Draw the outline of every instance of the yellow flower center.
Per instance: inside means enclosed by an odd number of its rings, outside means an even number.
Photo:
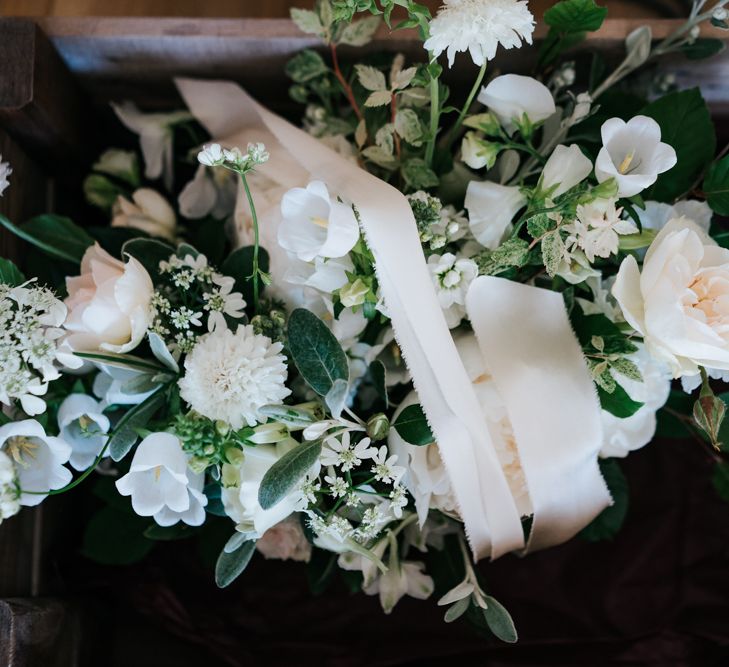
[[[26,436],[12,436],[6,442],[6,450],[19,466],[29,467],[29,462],[26,458],[35,459],[36,457],[35,450],[37,450],[39,445],[34,438],[30,438]]]
[[[328,221],[327,219],[316,216],[310,218],[312,223],[316,225],[325,229],[328,228]]]
[[[627,174],[633,167],[633,163],[635,156],[636,151],[634,149],[626,155],[622,162],[618,168],[619,174],[623,175]],[[639,165],[635,165],[636,168]]]

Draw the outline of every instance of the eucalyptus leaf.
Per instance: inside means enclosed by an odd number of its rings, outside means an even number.
[[[268,469],[262,480],[259,489],[258,498],[260,506],[265,510],[272,508],[286,496],[307,473],[320,457],[322,446],[321,440],[314,440],[300,444],[288,452]]]
[[[51,214],[45,214],[34,218],[20,225],[16,225],[4,216],[0,214],[0,224],[24,240],[36,246],[50,256],[78,264],[88,248],[94,244],[94,239],[83,229],[68,218]]]
[[[157,411],[165,403],[165,392],[161,387],[141,403],[129,410],[118,422],[108,443],[108,451],[114,461],[120,461],[131,449],[138,438],[137,429],[144,428]]]
[[[218,557],[215,568],[215,580],[218,587],[223,588],[229,585],[245,570],[249,563],[255,550],[256,540],[251,540],[243,542],[236,550],[229,553],[223,549]]]

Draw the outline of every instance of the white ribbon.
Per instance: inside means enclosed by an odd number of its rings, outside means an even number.
[[[525,546],[521,520],[491,440],[486,421],[443,316],[425,260],[410,206],[402,193],[326,147],[321,142],[258,105],[238,85],[228,82],[205,82],[184,79],[175,82],[190,110],[217,140],[224,144],[243,146],[250,141],[263,141],[271,153],[271,160],[260,170],[280,183],[301,187],[310,178],[323,180],[334,192],[352,201],[359,212],[362,228],[375,259],[378,281],[392,321],[393,328],[444,461],[475,558],[496,557]],[[572,536],[610,501],[596,464],[600,438],[599,409],[593,388],[579,394],[589,376],[572,331],[555,328],[548,350],[530,355],[535,367],[552,370],[555,363],[566,364],[553,380],[540,375],[540,386],[549,385],[552,406],[564,397],[564,407],[557,415],[585,410],[583,441],[569,438],[570,456],[556,440],[564,435],[564,429],[546,430],[556,425],[557,417],[537,429],[542,439],[535,444],[525,411],[517,403],[531,405],[539,399],[528,384],[529,374],[519,373],[512,379],[509,360],[517,363],[526,346],[511,347],[509,333],[485,307],[496,307],[509,312],[506,281],[496,281],[483,291],[480,287],[469,296],[470,317],[479,322],[477,333],[491,367],[499,367],[497,385],[507,400],[507,409],[528,444],[521,454],[530,493],[536,493],[533,546],[552,544]],[[542,319],[518,321],[522,342],[539,339],[545,324],[567,322],[560,296],[548,300],[541,306]],[[508,321],[514,325],[523,312],[514,311]],[[573,460],[584,461],[585,466],[562,467]],[[555,362],[541,356],[555,354]],[[484,301],[494,291],[492,304]],[[568,339],[561,348],[559,335]],[[550,493],[560,499],[550,501]],[[523,290],[537,289],[516,285]]]

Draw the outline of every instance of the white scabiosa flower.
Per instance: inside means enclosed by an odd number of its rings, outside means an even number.
[[[465,315],[465,302],[466,294],[471,283],[478,275],[478,266],[473,260],[465,258],[459,258],[450,252],[443,255],[432,254],[428,259],[428,265],[436,290],[439,302],[445,314],[449,328],[457,327]]]
[[[111,421],[103,414],[103,405],[90,396],[84,394],[72,393],[62,403],[59,409],[57,418],[61,438],[71,445],[72,451],[69,462],[72,467],[77,470],[84,470],[91,466],[105,445]]]
[[[595,166],[596,177],[601,183],[613,177],[618,182],[618,197],[630,197],[638,194],[655,183],[659,175],[673,168],[677,162],[677,156],[673,147],[661,141],[661,130],[659,124],[650,117],[640,115],[632,118],[627,122],[619,118],[612,118],[604,123],[601,130],[603,146],[598,155]]]
[[[555,102],[551,92],[544,84],[531,77],[513,74],[507,74],[495,78],[480,91],[478,101],[488,107],[497,117],[508,133],[512,134],[526,119],[532,126],[540,124],[556,112]]]
[[[251,325],[238,327],[235,333],[227,329],[219,329],[199,338],[192,351],[185,359],[185,374],[179,383],[182,398],[197,412],[213,420],[222,420],[238,430],[245,424],[252,426],[265,419],[259,415],[260,408],[269,404],[278,404],[292,392],[285,386],[287,375],[285,358],[281,353],[283,345],[255,332]]]
[[[469,52],[474,63],[479,66],[494,58],[498,45],[506,49],[522,46],[522,40],[531,44],[535,21],[525,0],[445,0],[437,15],[430,23],[430,35],[423,46],[437,58],[442,52],[447,51],[449,66],[453,65],[456,52]]]
[[[151,235],[174,241],[176,237],[176,227],[177,223],[174,211],[168,202],[155,190],[148,188],[140,188],[133,193],[131,201],[120,195],[114,203],[113,212],[112,227],[122,227],[138,229]]]
[[[116,481],[116,486],[122,496],[131,496],[133,510],[140,516],[151,516],[160,526],[171,526],[180,521],[192,526],[202,525],[205,518],[204,508],[207,504],[207,498],[203,493],[204,473],[194,473],[187,465],[187,457],[178,438],[170,433],[161,432],[148,435],[137,447],[128,473]]]
[[[68,461],[71,454],[71,446],[59,438],[46,435],[44,428],[39,422],[33,419],[29,419],[16,422],[12,422],[0,427],[0,449],[14,460],[20,494],[19,503],[25,506],[34,506],[40,504],[46,497],[48,491],[62,488],[72,480],[72,473],[63,465]]]
[[[8,177],[12,174],[12,170],[10,167],[9,163],[2,161],[2,156],[0,153],[0,195],[1,197],[9,185]]]

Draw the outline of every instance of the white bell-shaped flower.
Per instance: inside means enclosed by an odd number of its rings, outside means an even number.
[[[84,470],[91,466],[105,445],[110,425],[108,417],[103,414],[103,405],[92,397],[84,394],[72,393],[61,404],[57,416],[60,435],[73,449],[69,461],[70,465],[77,470]]]

